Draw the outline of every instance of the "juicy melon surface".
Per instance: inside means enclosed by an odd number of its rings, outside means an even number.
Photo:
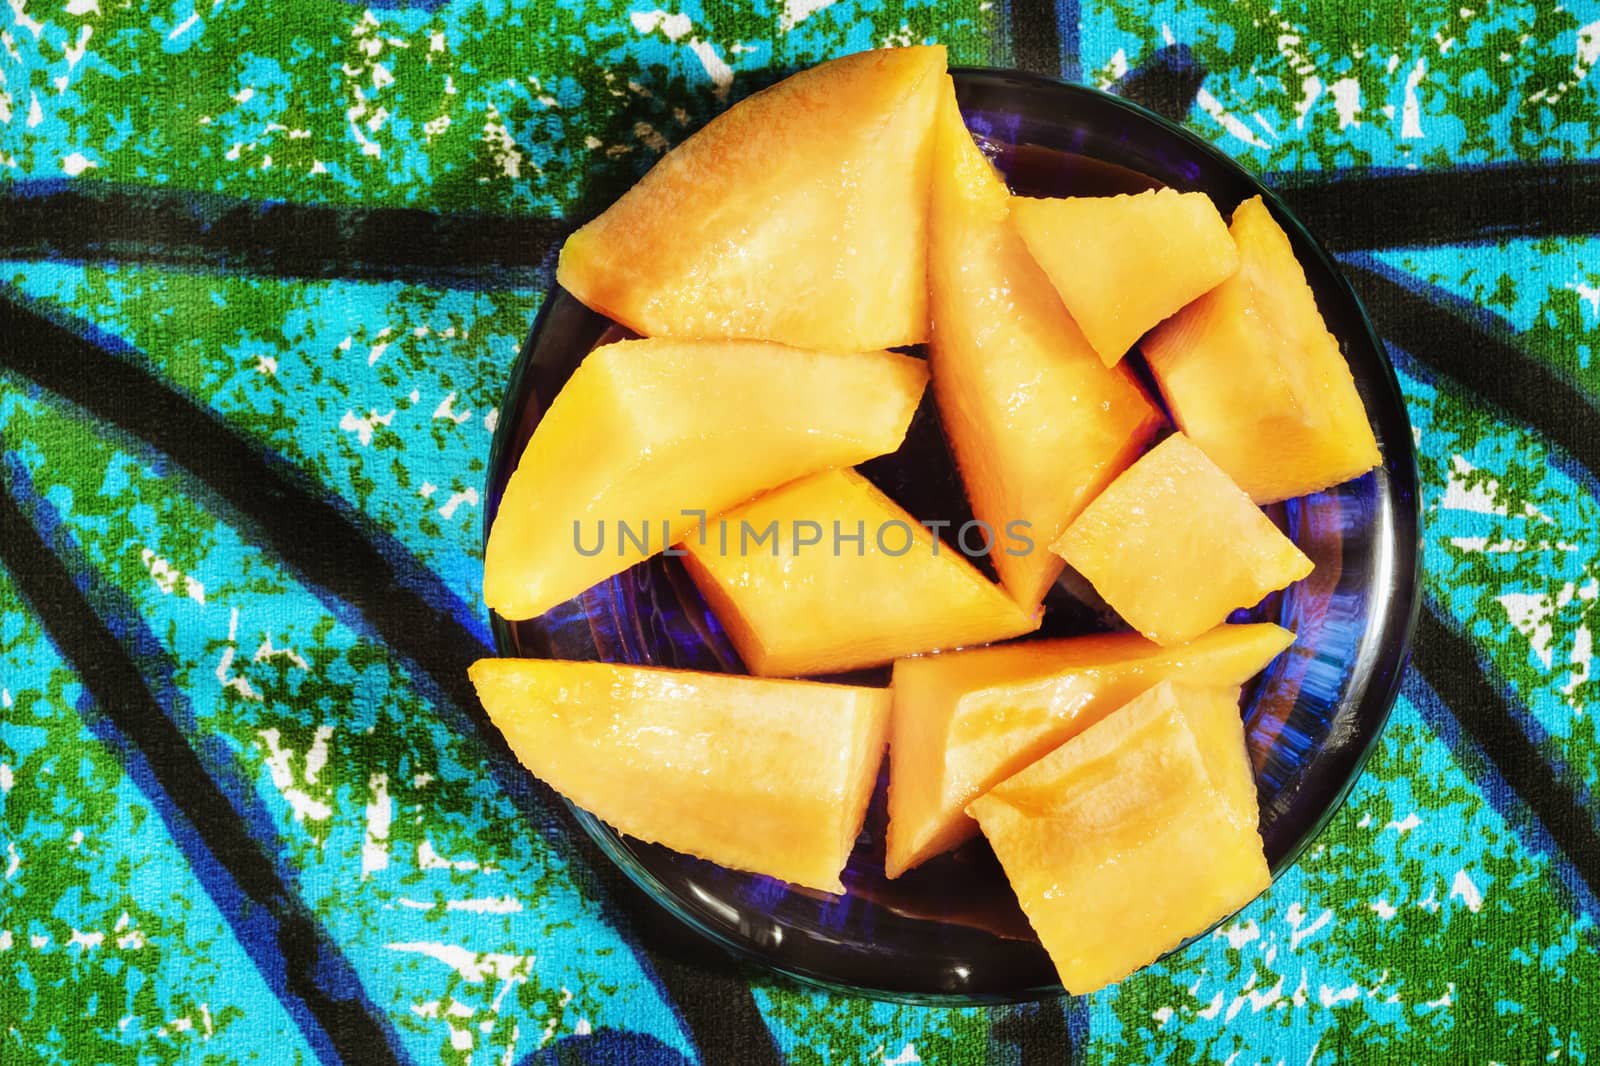
[[[1129,625],[1160,645],[1181,644],[1220,624],[1233,609],[1254,606],[1266,595],[1310,574],[1314,565],[1209,457],[1179,432],[1158,445],[1114,481],[1069,527],[1055,547]]]
[[[1259,816],[1235,689],[1183,687],[1168,682],[1155,687],[973,803],[972,811],[1002,864],[1023,909],[1069,993],[1082,996],[1119,980],[1248,903],[1271,883],[1259,831]]]
[[[1275,502],[1325,489],[1363,474],[1381,462],[1378,445],[1339,344],[1327,329],[1289,240],[1259,196],[1237,207],[1230,228],[1241,259],[1237,273],[1163,324],[1145,340],[1142,349],[1177,425],[1258,503]]]
[[[1088,340],[1107,365],[1116,364],[1143,334],[1231,275],[1238,268],[1238,254],[1227,226],[1208,195],[1164,188],[1110,197],[1014,198],[1011,211],[1018,231]]]
[[[1024,611],[950,546],[937,541],[924,526],[855,470],[839,469],[816,474],[765,494],[686,538],[685,565],[750,671],[763,677],[843,672],[934,649],[982,644],[1034,631],[1039,625],[1038,612]],[[771,527],[776,527],[776,552],[751,540]],[[836,530],[849,538],[860,532],[860,543],[835,538]],[[815,535],[820,543],[801,544]]]
[[[684,509],[718,514],[763,491],[825,468],[855,464],[899,447],[927,380],[925,363],[896,353],[828,353],[754,341],[700,342],[653,339],[618,342],[595,350],[581,364],[540,421],[509,481],[491,530],[485,554],[485,600],[508,620],[534,617],[675,542],[700,521]],[[630,523],[634,539],[621,539],[619,522]],[[637,535],[643,524],[649,543]]]
[[[560,255],[556,280],[586,304],[643,335],[700,338],[755,338],[829,350],[866,350],[920,343],[926,339],[926,211],[933,110],[945,68],[945,49],[936,45],[862,52],[811,67],[737,104],[674,149],[607,211],[569,237]]]
[[[892,878],[974,836],[978,828],[964,811],[973,800],[1155,684],[1168,678],[1196,685],[1239,686],[1262,670],[1294,641],[1294,634],[1273,624],[1222,625],[1186,644],[1166,649],[1130,632],[1028,642],[901,660],[894,665],[894,707],[891,728],[887,873]]]
[[[721,864],[829,892],[843,891],[839,877],[860,830],[882,756],[889,710],[888,690],[584,662],[484,658],[469,671],[484,708],[524,766],[563,795],[623,833]]]
[[[1062,567],[1044,548],[1114,476],[1134,460],[1164,420],[1125,368],[1107,368],[1081,333],[1011,223],[1009,191],[967,132],[947,78],[938,116],[929,225],[931,338],[930,359],[941,417],[976,517],[992,526],[1002,538],[1010,522],[1025,522],[1035,550],[1017,556],[1000,550],[993,560],[1003,586],[1024,608],[1038,605]]]

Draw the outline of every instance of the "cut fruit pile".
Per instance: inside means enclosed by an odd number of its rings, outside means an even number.
[[[1377,443],[1337,340],[1328,332],[1289,239],[1259,197],[1223,216],[1206,194],[1162,188],[1132,196],[1017,198],[967,132],[939,46],[854,54],[807,70],[735,106],[664,157],[629,193],[566,241],[557,278],[576,297],[642,337],[591,351],[542,417],[507,486],[485,548],[485,601],[507,620],[534,618],[659,552],[678,557],[753,677],[550,660],[481,660],[470,672],[486,710],[528,770],[621,832],[723,865],[838,894],[888,747],[887,876],[898,877],[982,832],[1069,992],[1086,993],[1123,977],[1249,902],[1270,880],[1238,698],[1295,637],[1272,623],[1227,625],[1228,617],[1307,576],[1315,565],[1260,508],[1359,477],[1381,461]],[[941,424],[997,582],[973,564],[968,538],[947,538],[851,468],[900,448],[930,377]],[[1045,598],[1066,566],[1090,584],[1132,631],[1018,642],[1041,627]],[[889,688],[797,680],[893,663]],[[1141,362],[1166,410],[1138,383]],[[926,359],[887,349],[926,343]]]

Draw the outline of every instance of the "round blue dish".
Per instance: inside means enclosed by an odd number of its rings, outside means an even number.
[[[1208,193],[1225,213],[1250,196],[1263,195],[1291,238],[1329,328],[1340,340],[1385,457],[1382,468],[1344,486],[1284,505],[1281,517],[1294,540],[1317,564],[1312,577],[1234,619],[1275,620],[1298,633],[1298,641],[1245,693],[1245,720],[1261,804],[1263,841],[1275,876],[1289,867],[1341,804],[1379,735],[1397,692],[1419,599],[1419,514],[1412,432],[1393,370],[1358,301],[1327,253],[1256,178],[1202,139],[1124,100],[1093,90],[1011,71],[953,71],[966,123],[1017,192],[1032,195],[1103,195],[1163,185]],[[845,875],[846,894],[834,896],[731,870],[625,837],[580,810],[578,821],[613,861],[663,908],[735,953],[797,977],[862,995],[950,1004],[1024,1000],[1062,993],[1048,958],[1034,939],[989,848],[980,839],[893,882],[883,876],[884,789],[882,780]],[[535,620],[517,623],[491,618],[497,649],[504,656],[586,659],[740,672],[739,659],[677,560],[657,556]],[[588,350],[623,333],[558,288],[547,299],[512,372],[491,452],[485,496],[485,537],[515,462],[547,405]],[[967,512],[962,489],[939,432],[930,392],[902,450],[865,467],[871,478],[920,518],[962,518]],[[1041,637],[1067,635],[1101,627],[1105,615],[1060,586],[1052,593]],[[887,670],[849,675],[852,682],[887,683]]]

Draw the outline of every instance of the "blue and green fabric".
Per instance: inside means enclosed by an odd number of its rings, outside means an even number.
[[[1060,1062],[1583,1062],[1600,1052],[1600,680],[1591,669],[1600,611],[1600,4],[1457,0],[1347,6],[1330,0],[956,0],[632,0],[7,0],[0,27],[0,1061],[11,1063],[680,1063],[910,1064]],[[855,1000],[698,955],[688,937],[653,916],[475,722],[464,669],[490,647],[480,587],[480,485],[507,371],[548,285],[560,236],[704,119],[779,74],[842,52],[916,40],[947,43],[954,63],[1022,67],[1124,92],[1182,122],[1270,180],[1343,260],[1398,365],[1421,453],[1427,582],[1415,660],[1384,738],[1345,807],[1295,868],[1233,922],[1176,956],[1090,998],[1009,1007],[940,1009]]]

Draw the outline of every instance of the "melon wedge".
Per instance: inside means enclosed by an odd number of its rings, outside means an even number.
[[[1128,195],[1050,199],[1016,198],[1011,205],[1016,228],[1088,340],[1107,365],[1115,365],[1144,333],[1231,275],[1238,268],[1238,255],[1226,224],[1207,195],[1165,188]]]
[[[948,79],[940,107],[930,214],[930,358],[938,407],[976,518],[989,524],[1009,544],[1008,530],[1018,530],[1033,542],[1035,550],[1005,549],[992,559],[1004,588],[1025,608],[1037,606],[1062,567],[1044,548],[1089,500],[1140,453],[1163,419],[1125,368],[1106,368],[1085,339],[1009,221],[1009,191],[967,133]]]
[[[1095,587],[1107,604],[1135,629],[1160,645],[1181,644],[1220,624],[1234,609],[1253,606],[1266,595],[1310,574],[1313,564],[1202,450],[1179,432],[1158,445],[1114,481],[1068,528],[1054,549]]]
[[[766,494],[687,537],[685,564],[751,673],[768,677],[840,672],[879,664],[918,652],[992,642],[1034,631],[1040,623],[1038,612],[1023,610],[952,548],[934,538],[926,528],[855,470],[839,469],[817,474]],[[773,540],[759,544],[752,541],[771,528]]]
[[[886,869],[892,878],[973,837],[977,827],[963,811],[973,800],[1158,682],[1171,678],[1195,685],[1238,686],[1261,671],[1295,639],[1292,633],[1273,624],[1223,625],[1185,645],[1165,649],[1129,632],[1030,642],[897,661],[894,667]]]
[[[727,866],[830,892],[842,892],[840,875],[862,825],[883,752],[889,709],[887,690],[584,662],[485,658],[470,667],[470,677],[489,716],[523,765],[567,798],[625,834]]]
[[[942,45],[862,52],[817,65],[737,104],[669,153],[610,209],[569,237],[560,255],[556,280],[584,303],[641,334],[701,338],[759,338],[819,349],[864,350],[918,343],[926,339],[926,212],[933,111],[946,65]]]
[[[1069,993],[1085,995],[1119,980],[1244,906],[1271,883],[1259,830],[1259,814],[1235,689],[1196,688],[1165,683],[1146,693],[976,801],[970,807],[1002,865],[1022,907]]]
[[[603,346],[586,357],[538,424],[505,491],[484,554],[486,604],[510,620],[533,617],[676,542],[704,517],[738,505],[761,491],[829,467],[846,466],[895,450],[903,438],[927,380],[925,363],[896,353],[836,353],[805,351],[770,343],[634,340]]]
[[[1141,346],[1177,425],[1258,503],[1274,502],[1322,490],[1365,473],[1382,461],[1376,440],[1339,344],[1328,330],[1287,237],[1259,197],[1238,206],[1230,228],[1241,259],[1237,273],[1158,328]]]

